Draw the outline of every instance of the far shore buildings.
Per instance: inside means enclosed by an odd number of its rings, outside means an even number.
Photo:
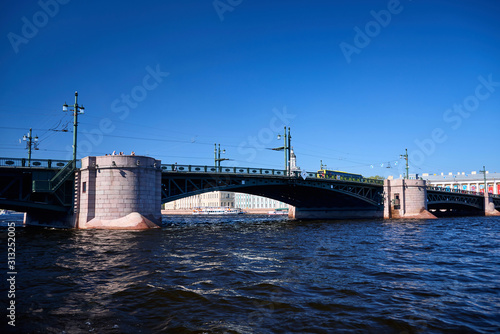
[[[254,195],[239,193],[217,191],[191,196],[171,202],[165,203],[165,210],[190,210],[199,207],[225,207],[247,209],[267,209],[288,208],[289,206],[285,203],[264,197]]]
[[[454,173],[450,172],[446,174],[444,173],[437,174],[423,173],[421,177],[422,179],[426,180],[428,185],[449,189],[464,190],[483,193],[485,188],[484,173],[473,171],[469,173],[461,172]],[[500,173],[491,173],[486,170],[486,181],[488,192],[495,194],[500,194]]]
[[[216,192],[212,192],[200,194],[165,203],[165,210],[184,210],[191,209],[199,207],[228,207],[235,208],[235,194],[231,192],[214,191]]]

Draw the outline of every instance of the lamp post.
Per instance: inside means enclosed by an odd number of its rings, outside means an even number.
[[[217,168],[221,166],[220,163],[221,161],[230,160],[226,158],[220,158],[221,151],[220,146],[220,144],[218,144],[218,150],[217,148],[217,144],[214,144],[215,147],[214,152],[214,159],[215,167]],[[223,149],[222,152],[224,154],[226,153],[225,149]]]
[[[406,179],[409,179],[409,171],[408,158],[408,154],[407,149],[405,149],[405,153],[404,155],[400,155],[400,158],[404,158],[406,161]]]
[[[33,150],[38,150],[38,136],[32,137],[32,129],[31,127],[27,136],[25,134],[23,137],[23,141],[26,141],[26,147],[28,150],[28,166],[31,166],[32,146],[35,149]]]
[[[326,169],[327,167],[327,165],[323,165],[322,160],[320,160],[320,170]]]
[[[288,152],[288,168],[289,176],[291,173],[291,142],[290,127],[288,127],[288,144],[287,148]]]
[[[77,134],[78,118],[78,114],[84,114],[84,109],[83,105],[81,106],[78,105],[78,93],[79,92],[75,91],[75,102],[73,106],[72,105],[73,109],[69,109],[69,111],[73,111],[74,120],[73,127],[74,125],[73,132],[73,168],[76,168],[77,142]],[[63,112],[67,112],[68,110],[68,105],[65,103],[63,106]]]
[[[280,151],[283,150],[284,152],[284,156],[285,162],[284,167],[285,171],[287,174],[289,173],[291,168],[290,163],[290,154],[291,142],[290,127],[288,127],[288,136],[287,133],[287,128],[285,125],[284,130],[284,136],[283,134],[284,140],[284,145],[283,147],[273,148],[272,150]],[[277,139],[279,140],[281,139],[281,135],[278,134]]]

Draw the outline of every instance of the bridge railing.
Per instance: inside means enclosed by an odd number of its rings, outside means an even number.
[[[8,158],[0,157],[0,167],[15,167],[38,168],[62,169],[69,162],[68,160],[46,159],[32,159],[29,164],[28,159],[22,158]],[[80,163],[80,161],[77,161],[77,167]]]
[[[161,167],[163,171],[168,172],[191,173],[219,173],[226,174],[249,175],[257,175],[270,176],[285,177],[300,178],[304,176],[309,179],[325,179],[324,176],[315,172],[307,172],[303,175],[301,171],[292,171],[289,176],[286,170],[261,168],[243,167],[224,167],[206,166],[188,165],[166,164],[162,164]],[[327,177],[326,179],[332,180],[356,182],[383,185],[384,181],[382,180],[366,178],[353,178],[341,176],[337,176],[335,177]]]
[[[464,190],[456,189],[446,188],[431,186],[427,186],[427,190],[437,191],[444,192],[456,193],[461,194],[466,194],[479,196],[483,196],[483,194],[479,192]]]
[[[237,167],[224,167],[206,166],[188,165],[166,164],[162,164],[162,171],[175,172],[200,173],[217,173],[240,174],[248,174],[267,175],[286,176],[286,171],[284,170],[269,169],[263,168]]]
[[[348,177],[340,175],[336,175],[330,176],[313,172],[307,172],[307,178],[322,179],[332,180],[345,181],[356,182],[373,184],[382,185],[384,184],[384,180],[369,178],[364,178]],[[302,176],[301,172],[295,171],[294,176],[298,178]]]

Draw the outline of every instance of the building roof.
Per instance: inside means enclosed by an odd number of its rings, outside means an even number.
[[[450,181],[457,182],[484,181],[484,174],[479,172],[473,171],[469,173],[462,172],[456,173],[441,173],[437,174],[423,173],[421,177],[425,180],[434,181],[445,181],[443,182]],[[496,180],[500,181],[500,173],[489,173],[487,170],[486,175],[486,179],[491,181],[492,180]]]

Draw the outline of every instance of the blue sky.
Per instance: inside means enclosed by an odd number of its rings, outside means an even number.
[[[500,1],[374,1],[251,1],[247,0],[113,1],[42,0],[17,2],[5,1],[1,3],[0,84],[0,157],[26,157],[28,152],[18,140],[32,127],[41,140],[33,158],[71,158],[72,133],[52,130],[72,129],[72,117],[62,112],[62,103],[73,104],[76,89],[87,112],[79,118],[79,156],[102,155],[114,151],[153,156],[167,163],[212,165],[214,142],[226,150],[224,165],[283,168],[283,153],[267,149],[283,145],[276,138],[286,125],[291,127],[292,142],[300,168],[310,171],[318,170],[321,160],[330,168],[370,175],[400,175],[405,163],[399,157],[407,148],[410,155],[410,173],[468,172],[486,167],[490,172],[500,172],[499,138],[500,122]]]

